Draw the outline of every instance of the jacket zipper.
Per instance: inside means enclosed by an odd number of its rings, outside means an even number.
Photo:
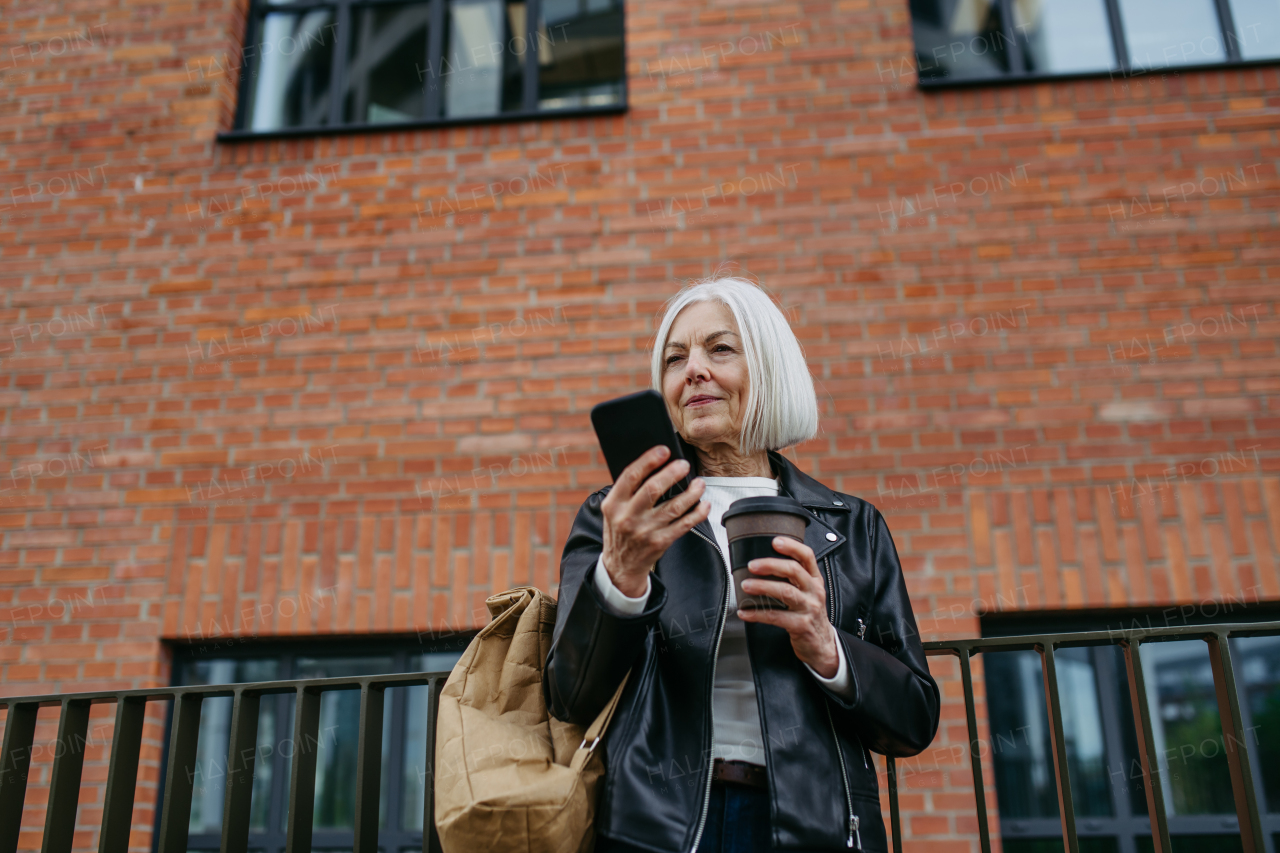
[[[729,601],[730,592],[729,581],[726,580],[725,593],[721,608],[712,663],[708,709],[712,725],[712,746],[704,795],[697,831],[692,846],[691,853],[696,853],[704,830],[709,808],[714,760],[714,686],[718,654]],[[723,567],[726,563],[723,553],[715,542],[694,528],[693,532],[713,546],[720,558],[720,566]]]
[[[834,722],[830,709],[829,701],[825,701],[824,705],[832,733],[841,770],[843,786],[846,802],[849,828],[846,847],[853,848],[856,835],[858,841],[857,849],[861,850],[860,833],[859,829],[860,819],[854,812],[853,808],[847,771]],[[832,573],[829,556],[824,561],[828,584],[828,597],[831,623],[835,625],[834,599]],[[866,758],[864,753],[864,763]]]

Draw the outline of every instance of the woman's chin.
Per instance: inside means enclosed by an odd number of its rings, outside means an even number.
[[[729,435],[732,431],[721,421],[724,420],[710,413],[702,416],[692,413],[686,413],[683,426],[679,431],[686,441],[696,446],[715,442]]]

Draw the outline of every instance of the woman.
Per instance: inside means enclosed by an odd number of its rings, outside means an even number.
[[[618,708],[602,743],[607,763],[596,817],[597,853],[887,850],[875,771],[866,749],[894,756],[916,755],[931,742],[939,722],[939,692],[928,671],[893,541],[879,512],[863,500],[827,489],[776,451],[815,436],[819,417],[813,385],[798,342],[781,312],[760,288],[741,279],[727,278],[691,285],[673,298],[660,325],[652,358],[652,384],[663,396],[690,461],[668,461],[666,448],[654,448],[627,468],[612,486],[590,495],[576,517],[562,557],[559,608],[543,686],[548,708],[556,718],[584,725],[595,717],[630,671]],[[742,591],[782,598],[788,610],[736,610],[722,513],[737,498],[779,494],[797,499],[812,515],[803,544],[780,536],[772,544],[785,557],[752,560],[751,572],[786,580],[747,579]],[[684,493],[657,506],[655,500],[691,469],[696,478]]]

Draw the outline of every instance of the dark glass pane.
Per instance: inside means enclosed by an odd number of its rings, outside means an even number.
[[[336,27],[332,10],[319,9],[305,12],[270,12],[260,19],[258,43],[246,47],[246,57],[252,64],[243,124],[249,129],[264,131],[295,127],[310,127],[328,125],[330,85]]]
[[[1164,785],[1166,813],[1171,815],[1234,814],[1234,805],[1207,645],[1202,640],[1145,644],[1141,648],[1154,738]]]
[[[355,781],[358,744],[360,696],[359,690],[340,690],[323,692],[320,705],[313,828],[319,829],[350,829],[354,828]],[[297,660],[296,679],[347,677],[393,672],[394,665],[391,656],[347,657],[304,657]],[[384,740],[389,734],[389,726],[384,715]],[[381,789],[384,799],[387,788],[384,782]]]
[[[407,693],[402,770],[402,829],[421,830],[423,826],[425,787],[428,772],[427,757],[427,719],[429,691],[425,685],[401,689]],[[463,652],[459,651],[426,653],[410,659],[409,666],[411,671],[426,672],[450,671]]]
[[[1115,55],[1104,0],[1016,0],[1012,5],[1015,29],[1022,51],[1023,68],[1030,73],[1064,73],[1106,70],[1116,66]]]
[[[227,768],[230,726],[233,701],[232,697],[213,697],[202,702],[189,830],[193,833],[221,833]],[[278,676],[277,660],[247,660],[216,659],[187,662],[178,683],[186,685],[226,684],[275,680]],[[270,757],[274,749],[275,704],[265,697],[260,704],[257,753],[251,802],[251,827],[264,830],[269,802],[271,772]]]
[[[1280,5],[1273,0],[1229,0],[1236,31],[1237,42],[1242,59],[1250,60],[1280,57]]]
[[[624,79],[623,42],[623,10],[620,0],[543,0],[537,38],[539,77],[539,109],[554,109],[622,104]]]
[[[997,77],[1009,73],[1008,44],[998,0],[911,0],[910,7],[920,79],[967,79]]]
[[[1024,839],[1007,837],[1002,839],[1003,853],[1063,853],[1065,848],[1061,838],[1046,838]],[[1080,853],[1118,853],[1118,840],[1114,837],[1079,836],[1078,841]]]
[[[1127,42],[1131,67],[1137,70],[1157,69],[1175,66],[1225,61],[1226,55],[1220,25],[1213,0],[1118,0]]]
[[[1040,658],[1036,652],[996,652],[984,655],[991,738],[990,746],[994,759],[999,807],[1002,818],[1058,817],[1056,774],[1053,761]],[[1068,759],[1076,810],[1079,816],[1111,816],[1113,811],[1109,794],[1105,745],[1093,658],[1090,649],[1066,649],[1058,651],[1059,686]]]
[[[438,77],[443,87],[443,116],[448,117],[484,116],[520,110],[523,103],[523,52],[526,44],[524,3],[505,4],[502,0],[450,0],[447,12],[444,55]]]
[[[427,75],[427,39],[429,16],[429,4],[413,4],[351,8],[351,39],[349,44],[343,119],[347,123],[390,123],[425,119],[424,81]]]
[[[1170,835],[1172,853],[1242,853],[1243,847],[1240,835]],[[1150,835],[1135,837],[1136,853],[1154,853],[1154,844]]]
[[[1280,637],[1273,636],[1231,640],[1233,655],[1237,669],[1237,681],[1243,693],[1242,702],[1244,706],[1247,743],[1256,757],[1254,766],[1260,768],[1261,783],[1263,790],[1260,805],[1270,812],[1280,812]]]

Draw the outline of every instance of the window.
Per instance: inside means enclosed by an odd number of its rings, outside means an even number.
[[[1059,686],[1081,853],[1150,853],[1153,848],[1123,655],[1118,645],[1058,649]],[[1242,851],[1207,646],[1201,639],[1143,644],[1142,658],[1174,853],[1236,853]],[[990,736],[1004,851],[1008,853],[1062,853],[1056,782],[1039,654],[1032,650],[983,654]],[[1259,806],[1271,853],[1280,841],[1280,635],[1231,640]],[[983,617],[983,636],[1168,626],[1168,611],[1087,618],[1039,614]],[[1202,622],[1274,620],[1280,613],[1237,610]]]
[[[344,641],[340,646],[319,641],[275,651],[263,649],[198,652],[199,647],[182,647],[175,652],[175,684],[217,684],[449,670],[461,655],[470,637],[451,637],[422,646],[410,641],[398,646],[370,641]],[[379,840],[384,851],[422,850],[427,748],[426,729],[428,692],[426,686],[387,688],[384,709]],[[332,691],[321,696],[313,839],[315,850],[352,850],[359,711],[359,691]],[[250,812],[250,849],[267,853],[282,853],[285,844],[295,697],[287,694],[262,697]],[[189,852],[219,850],[232,705],[230,696],[203,701],[202,705],[188,842]]]
[[[1096,74],[1135,75],[1193,66],[1224,65],[1280,59],[1280,5],[1272,0],[910,0],[919,82],[924,87],[966,82],[1037,79],[1065,75]]]
[[[381,126],[418,125],[508,117],[521,118],[564,112],[617,111],[625,107],[622,0],[333,0],[252,0],[247,26],[235,131],[227,136]]]

